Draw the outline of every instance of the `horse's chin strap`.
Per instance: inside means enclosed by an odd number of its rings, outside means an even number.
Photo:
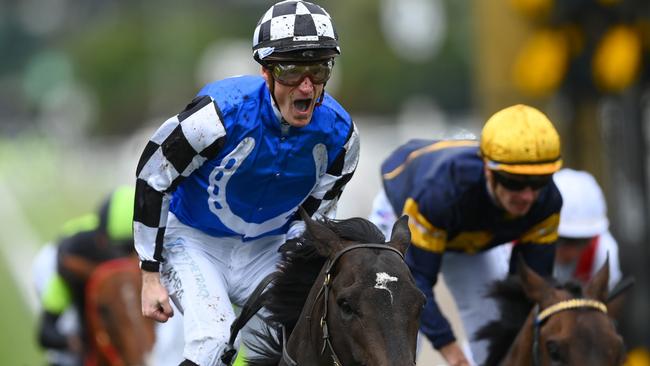
[[[535,315],[533,335],[532,354],[533,362],[533,366],[537,366],[541,365],[539,340],[540,336],[540,329],[543,323],[554,314],[567,310],[580,309],[587,309],[596,310],[601,312],[607,314],[607,308],[605,304],[599,301],[590,299],[582,299],[578,298],[576,299],[565,300],[552,305],[540,312],[539,309],[539,304],[536,304],[534,310]]]
[[[286,333],[286,329],[283,325],[282,328],[282,335],[283,339],[282,352],[282,358],[285,363],[290,366],[298,366],[298,364],[289,354],[287,350],[288,337],[287,337]]]

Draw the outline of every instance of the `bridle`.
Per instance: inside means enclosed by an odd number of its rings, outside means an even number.
[[[320,319],[320,325],[323,336],[323,345],[321,349],[321,356],[328,348],[331,355],[334,366],[343,366],[332,345],[327,322],[329,293],[330,293],[332,280],[331,272],[338,261],[343,255],[353,250],[360,249],[370,249],[389,250],[399,255],[402,260],[404,260],[403,254],[398,250],[390,246],[383,244],[356,244],[344,248],[337,253],[333,258],[328,261],[324,274],[324,281],[310,309],[310,314],[312,314],[316,304],[321,296],[323,297],[323,314]],[[283,347],[282,358],[288,365],[295,366],[299,365],[289,354],[286,347],[287,343],[286,331],[282,327],[283,339]],[[311,321],[312,317],[307,318]]]
[[[604,303],[596,300],[577,298],[562,301],[552,305],[540,312],[538,303],[535,307],[535,317],[533,335],[532,353],[533,365],[536,366],[540,366],[541,362],[540,357],[539,341],[540,335],[540,330],[544,322],[553,315],[566,310],[583,309],[600,311],[601,312],[607,314],[607,308]]]

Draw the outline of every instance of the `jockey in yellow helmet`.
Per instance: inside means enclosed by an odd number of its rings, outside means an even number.
[[[551,177],[562,165],[559,135],[543,112],[529,106],[515,104],[496,113],[485,123],[480,140],[411,140],[394,151],[382,164],[383,191],[376,197],[370,219],[388,234],[397,215],[408,214],[413,244],[407,252],[406,260],[420,289],[424,292],[428,300],[421,318],[421,330],[450,364],[467,365],[472,357],[476,364],[483,364],[486,353],[484,343],[472,340],[475,330],[498,315],[496,305],[482,297],[489,283],[506,275],[509,269],[513,272],[516,262],[510,262],[506,243],[516,242],[513,251],[522,254],[527,263],[539,273],[549,276],[552,272],[559,215],[562,202],[560,194]],[[462,352],[449,324],[437,306],[432,290],[440,271],[444,273],[445,281],[457,304],[470,345],[471,352]]]

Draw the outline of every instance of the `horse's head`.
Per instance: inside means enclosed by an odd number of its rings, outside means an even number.
[[[311,236],[318,252],[329,259],[321,272],[322,287],[314,300],[313,311],[325,320],[322,325],[317,322],[321,319],[316,319],[312,328],[328,336],[324,345],[321,337],[317,341],[331,353],[345,366],[352,365],[395,366],[415,364],[416,341],[420,314],[425,298],[416,286],[403,257],[410,242],[410,233],[405,216],[395,224],[389,243],[372,236],[365,240],[347,240],[355,235],[345,235],[349,231],[374,231],[374,225],[364,219],[352,219],[339,222],[320,222],[303,215],[307,228],[307,234]],[[314,287],[320,287],[318,281]]]
[[[140,299],[141,277],[137,262],[134,258],[113,259],[98,266],[91,276],[87,288],[86,314],[89,333],[96,357],[95,364],[100,365],[146,365],[146,359],[152,348],[154,341],[154,325],[152,320],[143,317],[140,311]]]
[[[533,362],[537,365],[575,365],[606,366],[622,365],[624,358],[624,347],[622,337],[618,334],[612,319],[608,316],[606,307],[609,272],[607,261],[593,278],[582,290],[582,296],[570,293],[565,289],[557,289],[529,268],[521,259],[519,265],[519,272],[525,294],[537,305],[537,312],[533,328]]]

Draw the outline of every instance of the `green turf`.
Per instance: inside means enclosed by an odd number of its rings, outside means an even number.
[[[35,366],[44,364],[44,358],[36,343],[35,326],[35,322],[29,309],[20,296],[18,291],[11,277],[4,264],[4,262],[0,261],[0,293],[4,294],[0,304],[0,346],[0,365]],[[29,275],[28,270],[24,275]]]

